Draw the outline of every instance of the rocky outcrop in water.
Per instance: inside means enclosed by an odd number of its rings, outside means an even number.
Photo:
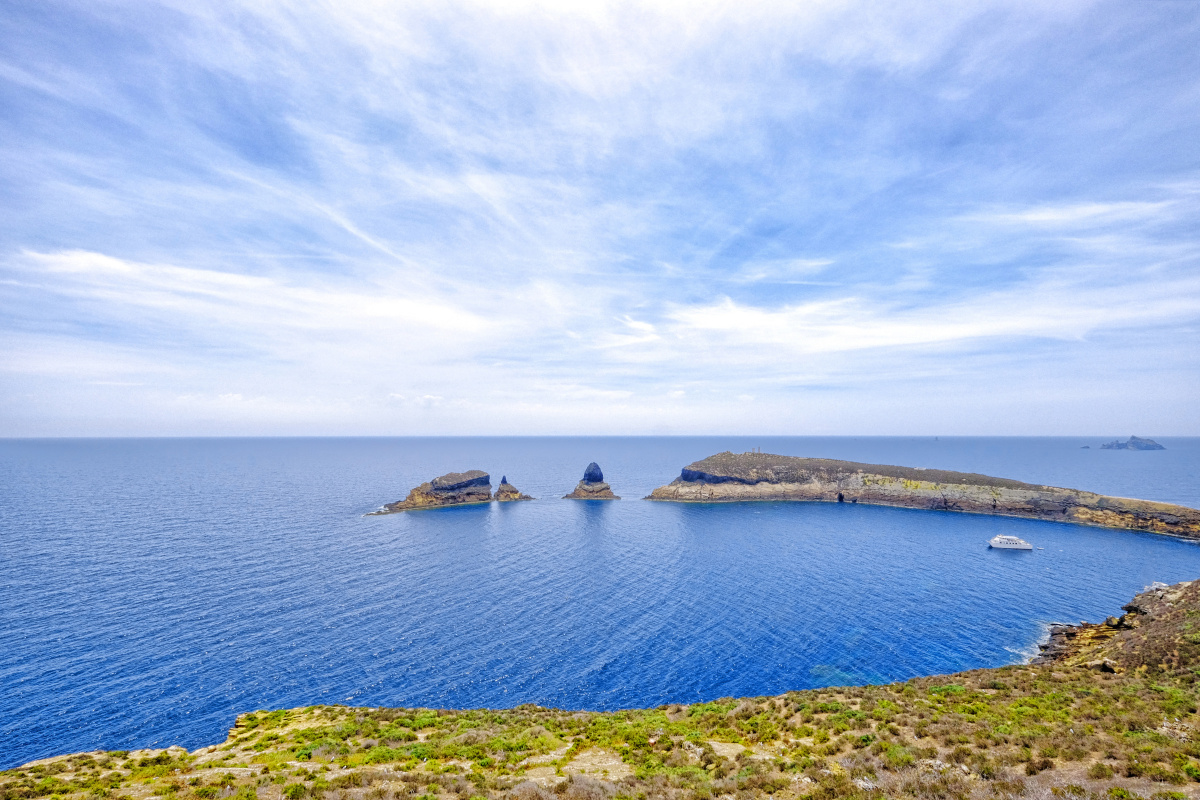
[[[613,493],[609,484],[605,482],[602,471],[597,463],[591,461],[585,470],[583,478],[571,493],[564,496],[564,499],[609,500],[616,500],[621,499]]]
[[[514,486],[508,483],[506,476],[502,476],[501,481],[496,490],[494,497],[496,501],[501,502],[522,501],[535,499],[530,496],[521,492]]]
[[[1135,436],[1131,436],[1127,441],[1123,442],[1116,440],[1101,445],[1100,449],[1113,450],[1165,450],[1166,448],[1152,439],[1146,439]]]
[[[412,489],[405,500],[387,504],[380,511],[370,512],[374,515],[393,513],[403,511],[491,502],[492,497],[489,474],[480,470],[472,470],[462,473],[448,473]]]
[[[767,500],[846,502],[1022,517],[1106,527],[1150,531],[1200,539],[1200,510],[1164,503],[1105,496],[1083,491],[1036,485],[978,474],[756,453],[735,454],[727,451],[688,465],[672,483],[655,489],[647,499],[682,502],[717,502]]]
[[[1190,581],[1169,586],[1161,583],[1152,584],[1123,607],[1124,614],[1110,617],[1102,624],[1082,622],[1078,625],[1058,625],[1051,628],[1049,641],[1040,647],[1041,653],[1031,661],[1036,665],[1059,664],[1067,666],[1082,666],[1101,671],[1117,673],[1132,670],[1170,671],[1185,663],[1193,663],[1200,655],[1200,643],[1190,631],[1200,603],[1200,582]]]

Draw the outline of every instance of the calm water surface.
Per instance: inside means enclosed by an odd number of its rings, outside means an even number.
[[[219,742],[239,711],[323,703],[456,707],[541,705],[593,709],[641,707],[837,684],[884,681],[1019,661],[1035,650],[1048,622],[1106,617],[1149,582],[1200,578],[1200,547],[1171,538],[1029,521],[853,505],[789,504],[673,505],[638,500],[690,462],[723,449],[773,452],[961,470],[1200,507],[1200,439],[1163,439],[1164,452],[1100,451],[1095,447],[1112,436],[1087,439],[715,438],[112,440],[0,441],[0,768],[61,752]],[[437,474],[473,467],[506,476],[540,501],[366,518],[361,515]],[[563,502],[589,460],[598,460],[622,502]],[[1025,553],[989,551],[985,542],[998,533],[1018,535],[1045,549]]]

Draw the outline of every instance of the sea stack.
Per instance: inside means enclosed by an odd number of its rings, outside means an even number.
[[[573,492],[564,496],[564,499],[605,500],[616,500],[621,499],[613,493],[610,486],[606,483],[601,469],[597,463],[592,462],[587,466],[582,480],[578,483]]]
[[[529,500],[535,499],[521,492],[508,482],[506,476],[502,476],[501,481],[495,492],[494,499],[499,502],[505,502]]]
[[[405,500],[387,504],[382,510],[370,513],[376,515],[411,510],[484,503],[490,502],[492,498],[489,473],[479,470],[471,470],[461,473],[448,473],[412,489]]]
[[[654,490],[647,499],[680,502],[799,501],[857,503],[1020,517],[1104,527],[1148,531],[1200,539],[1200,510],[1160,502],[1106,496],[1078,490],[1032,484],[978,474],[757,453],[723,452],[686,466],[676,480]]]

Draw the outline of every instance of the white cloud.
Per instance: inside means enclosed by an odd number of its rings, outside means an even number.
[[[79,59],[37,41],[24,64],[0,63],[0,77],[22,102],[7,127],[0,176],[11,189],[0,239],[0,388],[16,401],[9,432],[87,431],[87,416],[186,432],[201,418],[208,430],[384,433],[653,431],[668,417],[673,430],[801,418],[805,408],[847,421],[856,405],[873,421],[885,404],[922,394],[964,392],[982,403],[1053,368],[1066,392],[1089,393],[1097,353],[1121,352],[1125,365],[1147,364],[1200,321],[1198,181],[1171,167],[1173,132],[1194,128],[1195,112],[1148,72],[1109,39],[1096,45],[1132,92],[1120,97],[1088,51],[1070,48],[1111,22],[1097,3],[966,2],[920,6],[850,3],[481,3],[177,3],[168,27],[119,3],[70,19],[136,45]],[[1182,398],[1197,360],[1184,353],[1165,382]],[[1096,133],[1103,120],[1078,111],[1101,106],[1123,120],[1119,135]],[[1196,77],[1191,65],[1163,63],[1173,86]],[[1140,108],[1168,114],[1135,136]],[[754,419],[736,416],[752,396]]]

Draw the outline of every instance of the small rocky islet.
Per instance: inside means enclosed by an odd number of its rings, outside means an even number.
[[[503,476],[494,494],[492,493],[489,473],[477,469],[459,473],[448,473],[411,489],[404,500],[387,504],[377,511],[369,512],[367,516],[382,515],[406,511],[482,504],[492,502],[526,501],[535,499],[522,492],[508,482],[507,476]],[[612,492],[610,485],[605,482],[602,470],[596,462],[591,462],[585,469],[583,478],[565,499],[604,500],[616,500],[621,499]]]
[[[505,475],[493,496],[491,489],[490,474],[481,470],[470,470],[462,473],[447,473],[412,489],[404,500],[387,504],[381,509],[367,514],[368,516],[390,514],[404,511],[481,504],[497,501],[502,502],[529,500],[534,499],[509,483]]]
[[[585,471],[583,477],[572,492],[564,496],[564,499],[603,500],[617,500],[621,498],[614,494],[609,484],[605,482],[602,470],[596,462],[590,462]]]

